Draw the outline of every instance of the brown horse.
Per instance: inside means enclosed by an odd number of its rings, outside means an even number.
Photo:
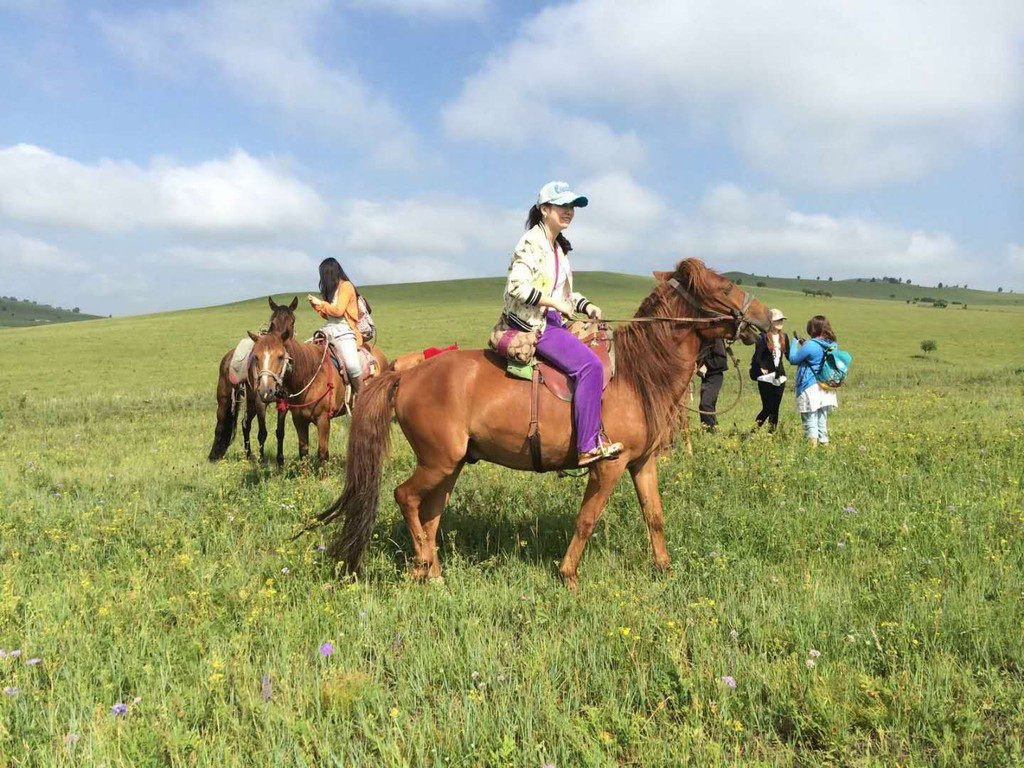
[[[332,546],[334,554],[344,560],[349,571],[357,571],[376,519],[383,460],[389,444],[392,407],[418,461],[414,473],[394,494],[410,532],[414,549],[413,577],[423,579],[441,576],[436,540],[441,514],[464,463],[485,460],[523,471],[533,469],[527,435],[530,418],[531,383],[507,376],[503,362],[484,350],[464,350],[440,355],[404,372],[389,372],[370,384],[358,399],[350,432],[345,492],[317,518],[324,523],[345,514],[344,527]],[[665,318],[660,321],[627,323],[614,332],[617,373],[602,396],[603,423],[612,439],[622,442],[625,450],[617,460],[593,463],[573,538],[559,570],[568,586],[576,590],[578,561],[613,489],[625,470],[630,471],[648,529],[656,567],[666,571],[671,564],[664,537],[662,507],[658,487],[656,456],[671,444],[697,356],[700,338],[732,337],[753,344],[757,329],[770,327],[768,308],[696,259],[682,260],[674,272],[657,272],[658,284],[641,305],[635,318]],[[575,467],[577,451],[571,425],[570,405],[543,391],[538,409],[545,471]],[[699,322],[685,320],[703,315]]]
[[[246,458],[252,458],[250,443],[251,424],[255,416],[258,420],[259,461],[264,459],[264,446],[268,434],[266,424],[266,405],[254,396],[252,388],[245,382],[235,385],[230,382],[229,368],[234,352],[233,348],[223,356],[220,362],[217,389],[217,422],[213,444],[208,457],[211,462],[217,461],[224,456],[234,437],[241,398],[245,397],[246,409],[243,421],[243,435]],[[290,333],[294,332],[295,317],[294,312],[299,301],[296,296],[288,306],[276,304],[271,296],[267,298],[272,311],[269,329],[280,333],[287,329]],[[284,415],[279,412],[276,426],[277,448],[277,465],[283,465],[283,445],[285,425]]]
[[[347,411],[346,396],[347,382],[331,362],[329,347],[326,343],[304,343],[295,340],[293,329],[272,331],[260,336],[248,333],[255,343],[253,350],[253,364],[249,372],[250,385],[262,402],[268,404],[283,394],[282,400],[291,411],[298,438],[300,459],[309,456],[309,424],[316,423],[318,431],[318,457],[322,465],[328,460],[331,419]],[[380,348],[374,347],[370,349],[377,364],[376,375],[388,369],[388,360]]]

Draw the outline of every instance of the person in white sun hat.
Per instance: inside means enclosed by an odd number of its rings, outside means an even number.
[[[579,466],[585,466],[599,460],[615,458],[623,450],[621,443],[611,442],[600,433],[603,372],[601,363],[595,353],[565,328],[565,319],[580,315],[601,320],[602,310],[573,289],[573,275],[568,255],[572,248],[564,233],[574,219],[575,209],[587,206],[588,198],[574,193],[566,182],[554,181],[543,186],[528,213],[525,233],[517,244],[510,264],[504,299],[504,313],[509,323],[527,332],[540,331],[536,352],[539,357],[568,375],[574,385],[573,412]]]
[[[760,334],[756,342],[750,369],[750,378],[757,382],[762,404],[762,409],[755,418],[757,427],[761,427],[767,421],[769,425],[769,431],[774,431],[778,424],[779,410],[787,380],[784,362],[789,356],[789,338],[783,330],[786,317],[780,309],[772,308],[769,313],[772,325],[770,332]]]

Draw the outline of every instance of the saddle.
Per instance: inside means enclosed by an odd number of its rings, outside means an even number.
[[[614,375],[614,363],[613,332],[605,327],[597,330],[587,330],[582,335],[576,334],[597,356],[601,362],[603,370],[602,391],[606,389]],[[573,395],[568,375],[545,362],[538,359],[535,364],[540,380],[553,395],[566,402],[571,402]]]
[[[542,452],[542,441],[539,428],[539,400],[541,383],[555,396],[564,401],[571,402],[573,394],[567,374],[538,359],[531,367],[531,417],[527,435],[533,468],[537,472],[544,472]],[[602,324],[584,323],[576,323],[568,329],[575,335],[597,355],[602,364],[603,372],[602,391],[607,387],[615,372],[613,337],[613,331]],[[521,377],[526,378],[520,373],[514,373]]]
[[[362,377],[365,379],[380,374],[379,364],[368,347],[363,346],[358,349],[362,362]],[[343,362],[339,357],[334,347],[330,345],[330,358],[335,369],[344,381],[348,384],[348,374]],[[309,343],[320,345],[327,344],[327,339],[321,332],[317,331]]]

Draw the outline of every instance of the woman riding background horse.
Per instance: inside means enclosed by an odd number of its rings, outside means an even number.
[[[321,329],[347,372],[353,401],[363,386],[362,378],[363,364],[359,351],[363,344],[363,337],[359,327],[360,313],[358,292],[340,264],[334,257],[328,257],[321,262],[319,269],[321,298],[311,295],[306,296],[313,309],[327,322]]]
[[[579,314],[598,320],[602,317],[602,310],[573,289],[573,275],[568,255],[572,248],[564,233],[574,218],[575,208],[587,206],[588,199],[571,191],[566,182],[550,182],[539,190],[536,204],[529,209],[526,225],[527,230],[516,246],[509,269],[505,293],[504,315],[509,324],[527,332],[540,332],[535,350],[538,356],[566,374],[574,383],[573,414],[578,455],[577,464],[582,467],[602,459],[615,458],[622,450],[622,444],[610,442],[600,434],[603,375],[602,365],[596,354],[563,326],[563,318],[571,318]]]

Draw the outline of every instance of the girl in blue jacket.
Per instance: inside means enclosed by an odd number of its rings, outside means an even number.
[[[790,346],[788,357],[790,363],[798,366],[796,378],[796,405],[806,432],[805,436],[810,440],[812,447],[829,444],[827,424],[828,414],[838,406],[835,389],[820,387],[815,374],[820,370],[824,359],[825,349],[837,342],[827,317],[818,314],[807,322],[806,331],[811,340],[795,339]]]

